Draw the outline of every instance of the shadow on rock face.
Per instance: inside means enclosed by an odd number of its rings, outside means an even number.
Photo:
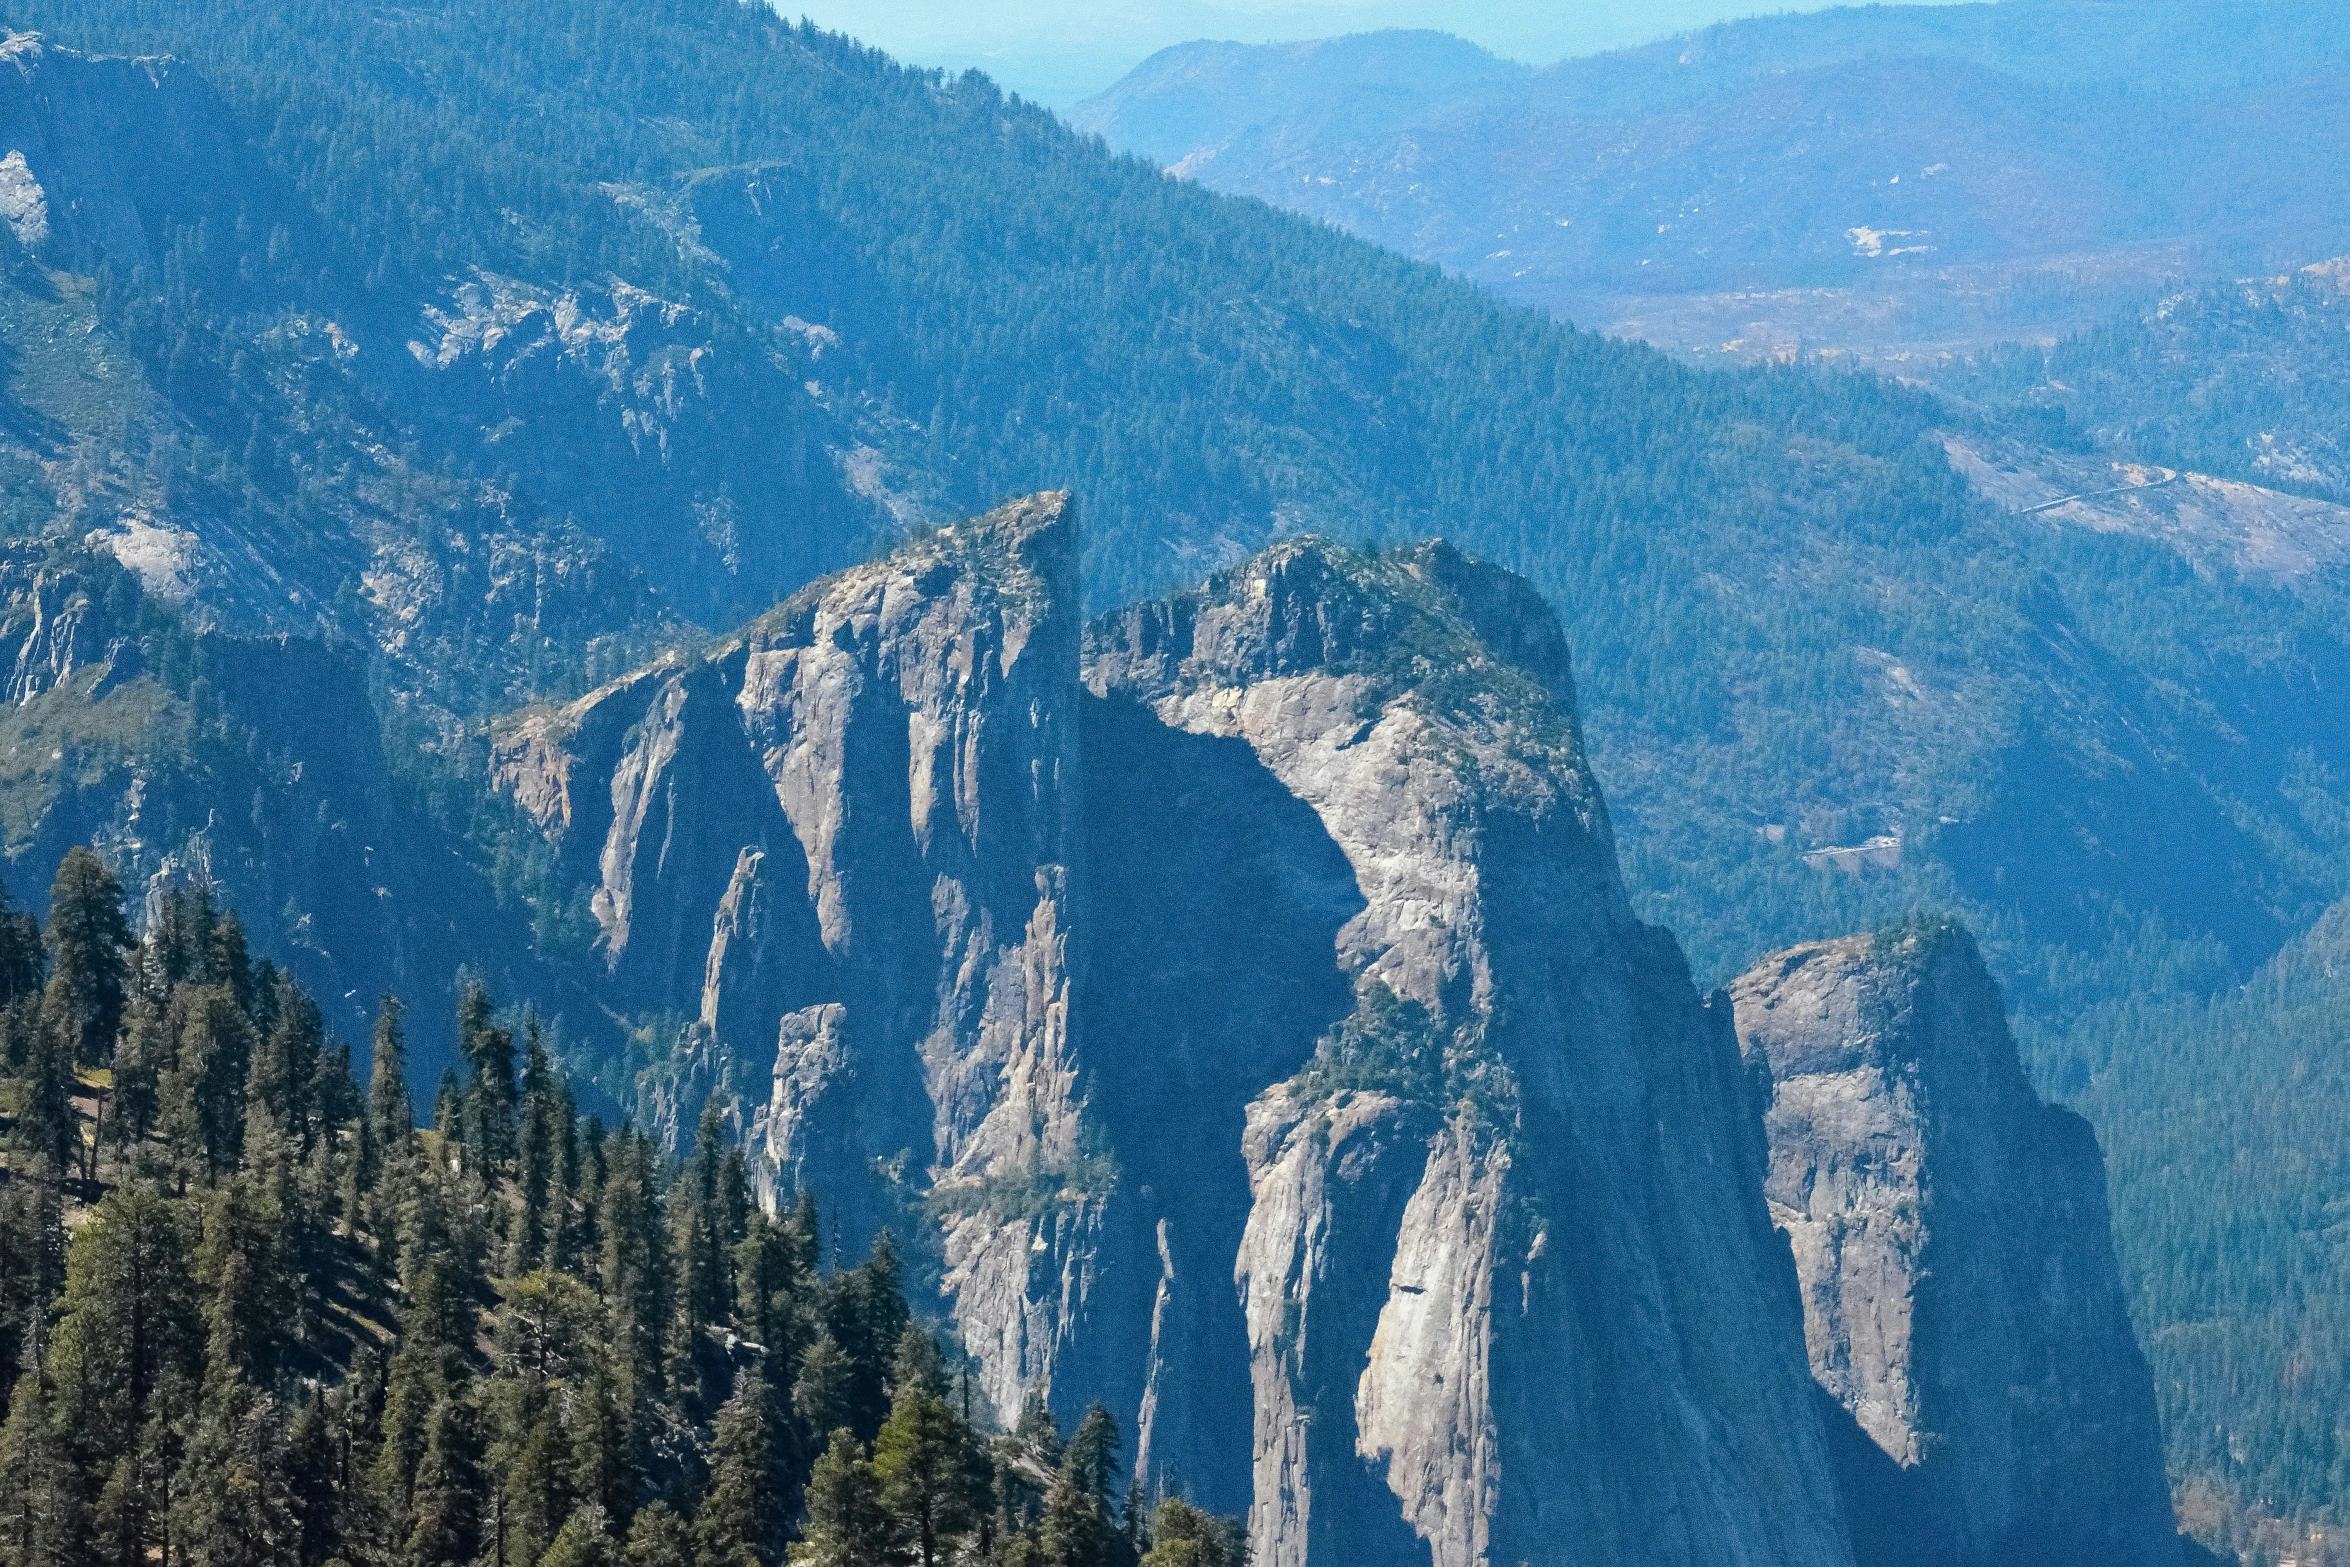
[[[1252,1409],[1247,1335],[1233,1281],[1233,1262],[1251,1203],[1241,1140],[1247,1103],[1306,1064],[1318,1037],[1352,1009],[1353,991],[1335,958],[1338,931],[1365,906],[1350,866],[1311,808],[1284,789],[1245,742],[1173,730],[1130,699],[1085,697],[1082,706],[1086,946],[1077,999],[1090,1041],[1090,1103],[1121,1167],[1095,1343],[1106,1362],[1064,1385],[1116,1391],[1111,1407],[1138,1408],[1144,1396],[1155,1302],[1163,1279],[1171,1281],[1157,1359],[1184,1372],[1156,1400],[1150,1462],[1159,1475],[1220,1512],[1249,1504]],[[1180,1118],[1187,1136],[1164,1136],[1169,1118]]]

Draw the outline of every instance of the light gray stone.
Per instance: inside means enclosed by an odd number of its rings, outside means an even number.
[[[1964,931],[1930,923],[1895,933],[1801,946],[1766,958],[1732,987],[1737,1025],[1747,1059],[1767,1086],[1770,1210],[1791,1237],[1802,1286],[1812,1374],[1850,1422],[1838,1446],[1863,1562],[1985,1567],[2015,1563],[2136,1564],[2177,1556],[2151,1375],[2131,1331],[2110,1238],[2104,1165],[2086,1121],[2037,1100],[2023,1074],[1996,989]]]

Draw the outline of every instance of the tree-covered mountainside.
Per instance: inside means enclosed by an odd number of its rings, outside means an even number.
[[[87,848],[65,856],[45,921],[0,909],[0,1562],[15,1567],[170,1561],[197,1567],[621,1567],[851,1567],[955,1561],[1063,1567],[1221,1567],[1236,1560],[1234,1523],[1120,1488],[1120,1434],[1097,1405],[1065,1441],[1040,1403],[1010,1433],[975,1428],[968,1379],[909,1306],[888,1232],[851,1268],[824,1243],[813,1193],[773,1216],[751,1203],[741,1155],[707,1122],[688,1162],[673,1165],[640,1133],[579,1115],[535,1013],[501,1017],[477,982],[460,986],[456,1020],[466,1072],[445,1077],[430,1132],[413,1125],[396,1001],[378,1014],[365,1093],[309,995],[247,947],[241,923],[200,880],[174,884],[133,939],[119,882]]]
[[[449,976],[464,962],[505,986],[548,984],[529,959],[534,935],[560,951],[562,933],[534,914],[531,896],[545,879],[545,861],[501,832],[502,815],[448,796],[445,771],[421,764],[420,741],[434,732],[395,708],[380,716],[370,698],[378,680],[361,648],[346,643],[197,626],[112,557],[58,541],[15,540],[0,557],[0,639],[9,665],[0,717],[0,833],[10,862],[51,873],[74,843],[97,843],[116,873],[135,884],[201,874],[249,911],[252,940],[320,997],[330,1027],[361,1035],[374,997],[390,990],[425,1008],[419,1066],[442,1060],[452,1041],[444,1022]]]
[[[1561,315],[1695,354],[1756,357],[1819,348],[1894,357],[2089,324],[2113,301],[2153,291],[2167,276],[2225,273],[2330,255],[2346,247],[2339,176],[2325,150],[2342,119],[2340,72],[2350,39],[2338,7],[2243,0],[2005,0],[1999,4],[1871,6],[1731,21],[1654,44],[1526,72],[1435,34],[1374,34],[1304,45],[1184,44],[1164,51],[1072,114],[1078,125],[1201,182],[1326,220]]]
[[[2199,575],[2166,549],[2005,520],[1969,496],[1935,439],[1946,410],[1910,390],[1796,371],[1702,376],[1642,349],[1567,331],[1327,230],[1164,180],[970,78],[948,82],[758,12],[701,0],[608,0],[559,10],[455,0],[389,15],[358,4],[27,3],[9,17],[49,28],[50,47],[17,46],[29,176],[57,186],[15,288],[16,530],[90,533],[200,619],[244,609],[336,628],[377,653],[379,701],[461,763],[458,720],[532,695],[580,691],[691,622],[713,625],[861,549],[886,518],[976,509],[1007,491],[1068,485],[1085,514],[1089,590],[1105,605],[1308,527],[1363,540],[1441,533],[1526,573],[1560,608],[1579,659],[1585,714],[1640,894],[1718,978],[1771,945],[1856,926],[1918,901],[1968,903],[2032,1008],[2165,964],[2201,982],[2248,969],[2342,890],[2340,852],[2304,806],[2330,797],[2339,630],[2321,600]],[[190,155],[126,185],[120,162],[73,154],[127,94]],[[170,69],[74,60],[65,45],[176,53]]]
[[[2209,1004],[2159,1005],[2119,1001],[2084,1029],[2106,1054],[2079,1105],[2103,1129],[2111,1153],[2116,1239],[2134,1292],[2133,1314],[2153,1365],[2187,1522],[2229,1529],[2232,1548],[2334,1563],[2342,1548],[2328,1539],[2342,1520],[2350,1450],[2334,1414],[2350,1390],[2350,1255],[2344,1252],[2345,1128],[2350,1126],[2350,982],[2350,904],[2336,908],[2240,991]]]
[[[2068,433],[2071,445],[2136,461],[2201,472],[2341,503],[2350,500],[2350,440],[2343,431],[2350,400],[2350,263],[2318,263],[2283,275],[2178,290],[2147,309],[2047,345],[2009,345],[1933,372],[1934,383],[1952,396],[1981,404],[2018,426]]]
[[[488,783],[491,721],[533,699],[577,697],[886,544],[1016,492],[1067,487],[1082,518],[1086,592],[1104,612],[1307,529],[1362,544],[1438,535],[1523,573],[1557,610],[1574,654],[1581,715],[1637,909],[1677,932],[1706,983],[1790,942],[1870,928],[1917,906],[1956,908],[1982,932],[2044,1086],[2076,1097],[2117,1060],[2069,1020],[2121,994],[2202,997],[2239,982],[2350,888],[2350,653],[2337,572],[2259,573],[2155,537],[2009,513],[1951,468],[1952,434],[2077,449],[2076,422],[1803,366],[1711,374],[1558,324],[1299,218],[1171,180],[969,77],[947,80],[724,0],[440,0],[390,10],[352,0],[20,0],[0,20],[45,32],[0,62],[0,515],[13,539],[0,667],[14,670],[0,806],[15,881],[46,882],[70,843],[92,838],[135,887],[208,863],[338,1026],[386,985],[411,998],[421,1064],[457,959],[604,1027],[586,913]]]

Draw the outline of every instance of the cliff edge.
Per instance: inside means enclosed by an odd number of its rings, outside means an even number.
[[[2039,1101],[2026,1080],[1995,988],[1970,937],[1952,925],[1923,923],[1896,931],[1798,947],[1764,959],[1731,987],[1744,1057],[1767,1092],[1768,1202],[1794,1243],[1813,1376],[1843,1417],[1838,1459],[1861,1561],[1967,1567],[2031,1563],[2136,1564],[2177,1559],[2152,1378],[2131,1330],[2110,1236],[2104,1162],[2085,1120]]]

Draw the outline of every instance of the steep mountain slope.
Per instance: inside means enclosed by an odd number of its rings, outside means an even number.
[[[2190,1480],[2182,1504],[2232,1549],[2322,1559],[2341,1520],[2341,1437],[2325,1411],[2338,1405],[2349,1343],[2341,1221],[2350,1090],[2342,1044],[2350,1032],[2350,907],[2337,907],[2239,992],[2202,1007],[2116,1003],[2093,1031],[2104,1053],[2079,1103],[2108,1132],[2117,1240],[2180,1474]]]
[[[2350,452],[2343,447],[2342,420],[2350,395],[2350,259],[2336,258],[2281,275],[2180,290],[2150,307],[2049,345],[2013,345],[1931,371],[1933,383],[1955,398],[1984,407],[2016,428],[2061,432],[2072,445],[2334,502],[2350,502]]]
[[[1102,1396],[1137,1427],[1139,1475],[1251,1512],[1258,1559],[1472,1563],[1552,1557],[1564,1536],[1611,1561],[1659,1544],[1685,1561],[1842,1562],[1846,1550],[1726,1017],[1702,1003],[1670,938],[1633,918],[1575,723],[1558,624],[1526,585],[1438,544],[1374,558],[1317,541],[1288,542],[1191,593],[1099,622],[1079,687],[1076,538],[1059,496],[1019,502],[813,587],[720,649],[519,725],[501,766],[573,865],[594,864],[604,960],[618,993],[702,1010],[636,1090],[690,1123],[708,1094],[743,1125],[771,1190],[813,1185],[848,1223],[904,1225],[1005,1421],[1029,1391]],[[1219,936],[1266,956],[1231,971]]]
[[[2027,1006],[2061,1011],[2135,965],[2194,963],[2193,983],[2248,969],[2346,886],[2337,846],[2306,818],[2298,753],[2335,723],[2339,625],[2311,600],[2203,576],[2161,549],[1996,518],[1967,495],[1940,452],[1940,408],[1904,390],[1810,375],[1697,376],[1642,350],[1560,330],[1315,227],[1162,180],[969,80],[947,83],[748,11],[612,0],[561,15],[450,0],[387,24],[341,0],[292,21],[281,6],[111,0],[47,15],[76,40],[185,51],[220,87],[222,180],[172,182],[142,213],[151,274],[50,247],[27,258],[13,395],[29,411],[14,530],[97,533],[195,614],[332,625],[378,651],[403,742],[454,756],[464,715],[589,690],[692,621],[723,624],[860,550],[875,529],[1064,484],[1088,507],[1087,587],[1097,604],[1204,570],[1302,527],[1367,539],[1443,533],[1521,570],[1557,604],[1586,663],[1586,712],[1642,908],[1683,930],[1704,973],[1725,975],[1770,945],[1870,923],[1922,900],[1968,899]],[[185,69],[69,61],[51,44],[18,62],[136,97]],[[145,454],[107,485],[64,484],[50,450]],[[649,121],[633,107],[651,81],[678,113]],[[26,171],[72,193],[73,163]],[[2151,870],[2186,844],[2187,877]],[[2067,717],[2044,733],[2045,690]]]
[[[1793,370],[1714,375],[1561,328],[1308,223],[1161,178],[967,79],[948,83],[761,14],[692,0],[408,6],[33,2],[9,14],[60,31],[0,72],[14,136],[0,167],[24,228],[1,295],[10,534],[73,544],[93,534],[191,627],[347,636],[353,679],[294,706],[260,673],[234,699],[276,727],[353,725],[331,760],[389,767],[431,822],[362,839],[418,850],[410,878],[320,877],[356,910],[375,886],[435,885],[453,838],[566,974],[595,939],[611,781],[582,770],[570,799],[591,876],[556,875],[557,847],[482,796],[490,715],[532,697],[575,702],[673,646],[678,660],[577,729],[618,761],[674,673],[686,716],[732,701],[692,637],[955,509],[1066,484],[1089,515],[1082,591],[1102,609],[1312,527],[1363,542],[1441,533],[1523,572],[1557,611],[1582,662],[1579,699],[1635,909],[1681,933],[1701,977],[1727,977],[1761,951],[1939,904],[1965,910],[2026,1015],[2035,1073],[2069,1095],[2107,1058],[2052,1027],[2115,993],[2207,993],[2235,982],[2350,887],[2343,622],[2328,574],[2248,578],[2178,542],[2003,515],[1951,471],[1952,408],[1908,389]],[[666,1115],[720,1069],[674,1043],[704,1012],[710,940],[738,869],[741,950],[812,951],[806,925],[762,926],[766,871],[798,870],[771,814],[767,858],[745,863],[738,814],[775,792],[761,753],[729,740],[736,791],[679,816],[677,872],[725,874],[664,908],[651,826],[632,857],[621,969],[582,964],[628,1038],[577,992],[546,986],[613,1086]],[[1235,802],[1287,799],[1233,749],[1176,743],[1157,722],[1111,746],[1173,770],[1240,891],[1198,911],[1212,940],[1268,898],[1309,906],[1234,984],[1292,971],[1346,895],[1335,844],[1276,853]],[[183,827],[248,819],[254,794],[234,772],[178,774],[168,803],[119,768],[92,785],[90,820],[165,807]],[[43,886],[73,829],[37,765],[9,780],[11,885]],[[949,968],[923,910],[893,908],[884,927],[925,935],[890,958],[893,1040],[930,1013]],[[1028,962],[1039,863],[990,894],[977,974]],[[1096,1172],[1083,1141],[1065,1169],[991,1198],[1073,1210]],[[869,1152],[893,1161],[937,1111],[911,1072]],[[810,993],[789,1046],[815,1077],[848,1037]],[[1246,1025],[1309,1044],[1335,1015],[1315,992]],[[1262,1154],[1305,1208],[1318,1181],[1273,1115]],[[998,1343],[1043,1356],[1060,1318],[1003,1313]],[[183,53],[180,64],[74,59],[66,44]],[[171,154],[135,168],[105,150],[120,125]],[[269,891],[284,951],[314,904]],[[1331,1295],[1341,1337],[1376,1319],[1373,1301]],[[1364,1199],[1404,1201],[1394,1164],[1371,1163]],[[53,214],[124,208],[139,225],[80,229]],[[518,938],[464,900],[461,935]],[[743,1119],[775,1096],[754,1054]],[[1359,1147],[1388,1147],[1404,1122],[1374,1117]],[[660,790],[633,797],[643,825],[667,820]],[[731,1033],[723,960],[711,1035]],[[1254,1400],[1236,1380],[1200,1422]],[[899,844],[893,866],[954,870]],[[1113,840],[1149,825],[1086,819]]]
[[[0,845],[8,856],[10,896],[37,905],[57,864],[75,843],[96,844],[144,908],[149,892],[197,876],[244,909],[251,941],[317,994],[327,1025],[346,1039],[365,1038],[379,997],[395,992],[418,1004],[416,1070],[421,1088],[440,1073],[451,1045],[445,998],[461,962],[505,983],[548,984],[530,956],[529,907],[510,886],[504,899],[461,842],[435,827],[387,758],[359,651],[300,638],[191,630],[175,613],[146,599],[126,571],[106,555],[14,545],[0,562],[0,666],[8,670],[0,714]]]
[[[2077,0],[1873,8],[1728,23],[1667,42],[1527,73],[1465,69],[1455,42],[1421,34],[1259,48],[1199,43],[1165,51],[1073,114],[1076,123],[1202,182],[1319,217],[1573,319],[1691,351],[1763,355],[1803,345],[1873,354],[1974,342],[2092,320],[2102,302],[2147,290],[2173,271],[2208,272],[2341,249],[2340,196],[2321,151],[2343,111],[2338,74],[2350,33],[2332,7],[2177,1],[2126,7]],[[1406,55],[1357,106],[1357,59]]]
[[[1851,1422],[1839,1454],[1861,1559],[1891,1563],[2155,1562],[2176,1548],[2151,1378],[2130,1326],[2108,1218],[2105,1169],[2086,1121],[2034,1097],[2006,1028],[1999,996],[1967,935],[1946,925],[1922,923],[1872,936],[1810,945],[1767,957],[1731,987],[1742,1050],[1767,1092],[1772,1216],[1791,1236],[1806,1303],[1806,1334],[1814,1375]]]
[[[1565,647],[1554,619],[1524,584],[1435,544],[1372,561],[1308,541],[1281,545],[1191,594],[1114,615],[1089,637],[1088,688],[1191,736],[1244,744],[1344,852],[1363,901],[1334,942],[1357,996],[1296,1074],[1257,1094],[1247,1113],[1251,1206],[1237,1266],[1258,1376],[1256,1549],[1267,1560],[1385,1560],[1347,1492],[1317,1493],[1368,1459],[1440,1563],[1533,1559],[1566,1538],[1604,1559],[1828,1559],[1841,1554],[1808,1422],[1788,1421],[1790,1323],[1777,1313],[1778,1243],[1752,1204],[1755,1153],[1722,1015],[1702,1004],[1668,935],[1637,922],[1621,889],[1604,807],[1581,751]],[[1137,1015],[1123,988],[1168,966],[1153,954],[1098,976],[1103,1021]],[[1231,1037],[1212,1011],[1170,1017],[1197,1060]],[[1336,1251],[1350,1224],[1381,1236],[1403,1197],[1384,1290],[1385,1249]],[[1166,1197],[1165,1235],[1204,1227]],[[1189,1269],[1174,1251],[1163,1276],[1179,1304]],[[1170,958],[1186,941],[1153,919]],[[1146,1080],[1130,1115],[1153,1114]],[[1342,1410],[1354,1379],[1352,1444]]]

